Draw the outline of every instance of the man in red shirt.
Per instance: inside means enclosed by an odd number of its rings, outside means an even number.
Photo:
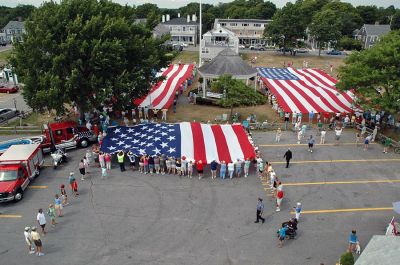
[[[200,160],[196,162],[196,167],[198,172],[199,180],[203,177],[203,173],[204,165],[202,162],[202,160]]]
[[[280,190],[278,186],[278,191],[276,197],[276,211],[278,212],[280,211],[280,207],[282,200],[284,196],[283,190],[280,187]]]
[[[328,123],[330,117],[330,113],[328,112],[324,112],[324,123],[327,124],[327,121]]]

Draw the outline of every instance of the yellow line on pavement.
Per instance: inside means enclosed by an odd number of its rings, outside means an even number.
[[[308,144],[262,144],[257,146],[262,147],[286,147],[303,146],[308,146]],[[323,144],[319,144],[317,143],[314,145],[319,146],[334,146],[338,144],[333,143]],[[339,143],[339,145],[337,146],[344,145],[357,145],[357,143]],[[363,143],[358,143],[359,146],[363,145]],[[369,143],[372,144],[377,144],[375,143]]]
[[[33,186],[28,186],[29,188],[36,189],[45,189],[49,187],[47,186],[39,186],[31,185]]]
[[[319,182],[308,182],[288,183],[284,183],[284,186],[298,186],[317,185],[325,185],[344,184],[359,184],[378,183],[399,183],[400,181],[400,180],[353,180],[349,181],[345,181]]]
[[[22,216],[23,215],[18,215],[4,214],[0,214],[0,218],[21,218]]]
[[[393,210],[393,208],[391,207],[383,207],[381,208],[358,208],[340,209],[322,210],[314,210],[302,211],[301,214],[309,214],[328,213],[337,213],[354,212],[358,212],[377,211],[386,211]],[[291,214],[292,214],[296,213],[292,211]]]
[[[348,163],[367,162],[400,162],[400,159],[368,159],[352,160],[348,159],[350,160],[314,160],[294,161],[289,163],[294,164],[298,164],[317,163]],[[272,161],[271,164],[286,164],[286,162],[278,161]]]

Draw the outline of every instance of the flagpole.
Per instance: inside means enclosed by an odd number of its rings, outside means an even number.
[[[200,1],[199,5],[200,3],[199,16],[199,67],[201,67],[202,59],[201,61],[202,50],[201,46],[202,34],[202,0],[198,0]]]

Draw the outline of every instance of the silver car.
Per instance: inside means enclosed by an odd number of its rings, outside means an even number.
[[[1,123],[10,119],[16,116],[18,116],[19,112],[15,109],[13,108],[11,109],[0,109],[0,123]]]

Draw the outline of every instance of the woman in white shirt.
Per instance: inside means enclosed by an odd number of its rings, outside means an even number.
[[[234,163],[231,161],[232,162],[228,163],[228,171],[230,178],[231,179],[232,179],[234,171]]]

